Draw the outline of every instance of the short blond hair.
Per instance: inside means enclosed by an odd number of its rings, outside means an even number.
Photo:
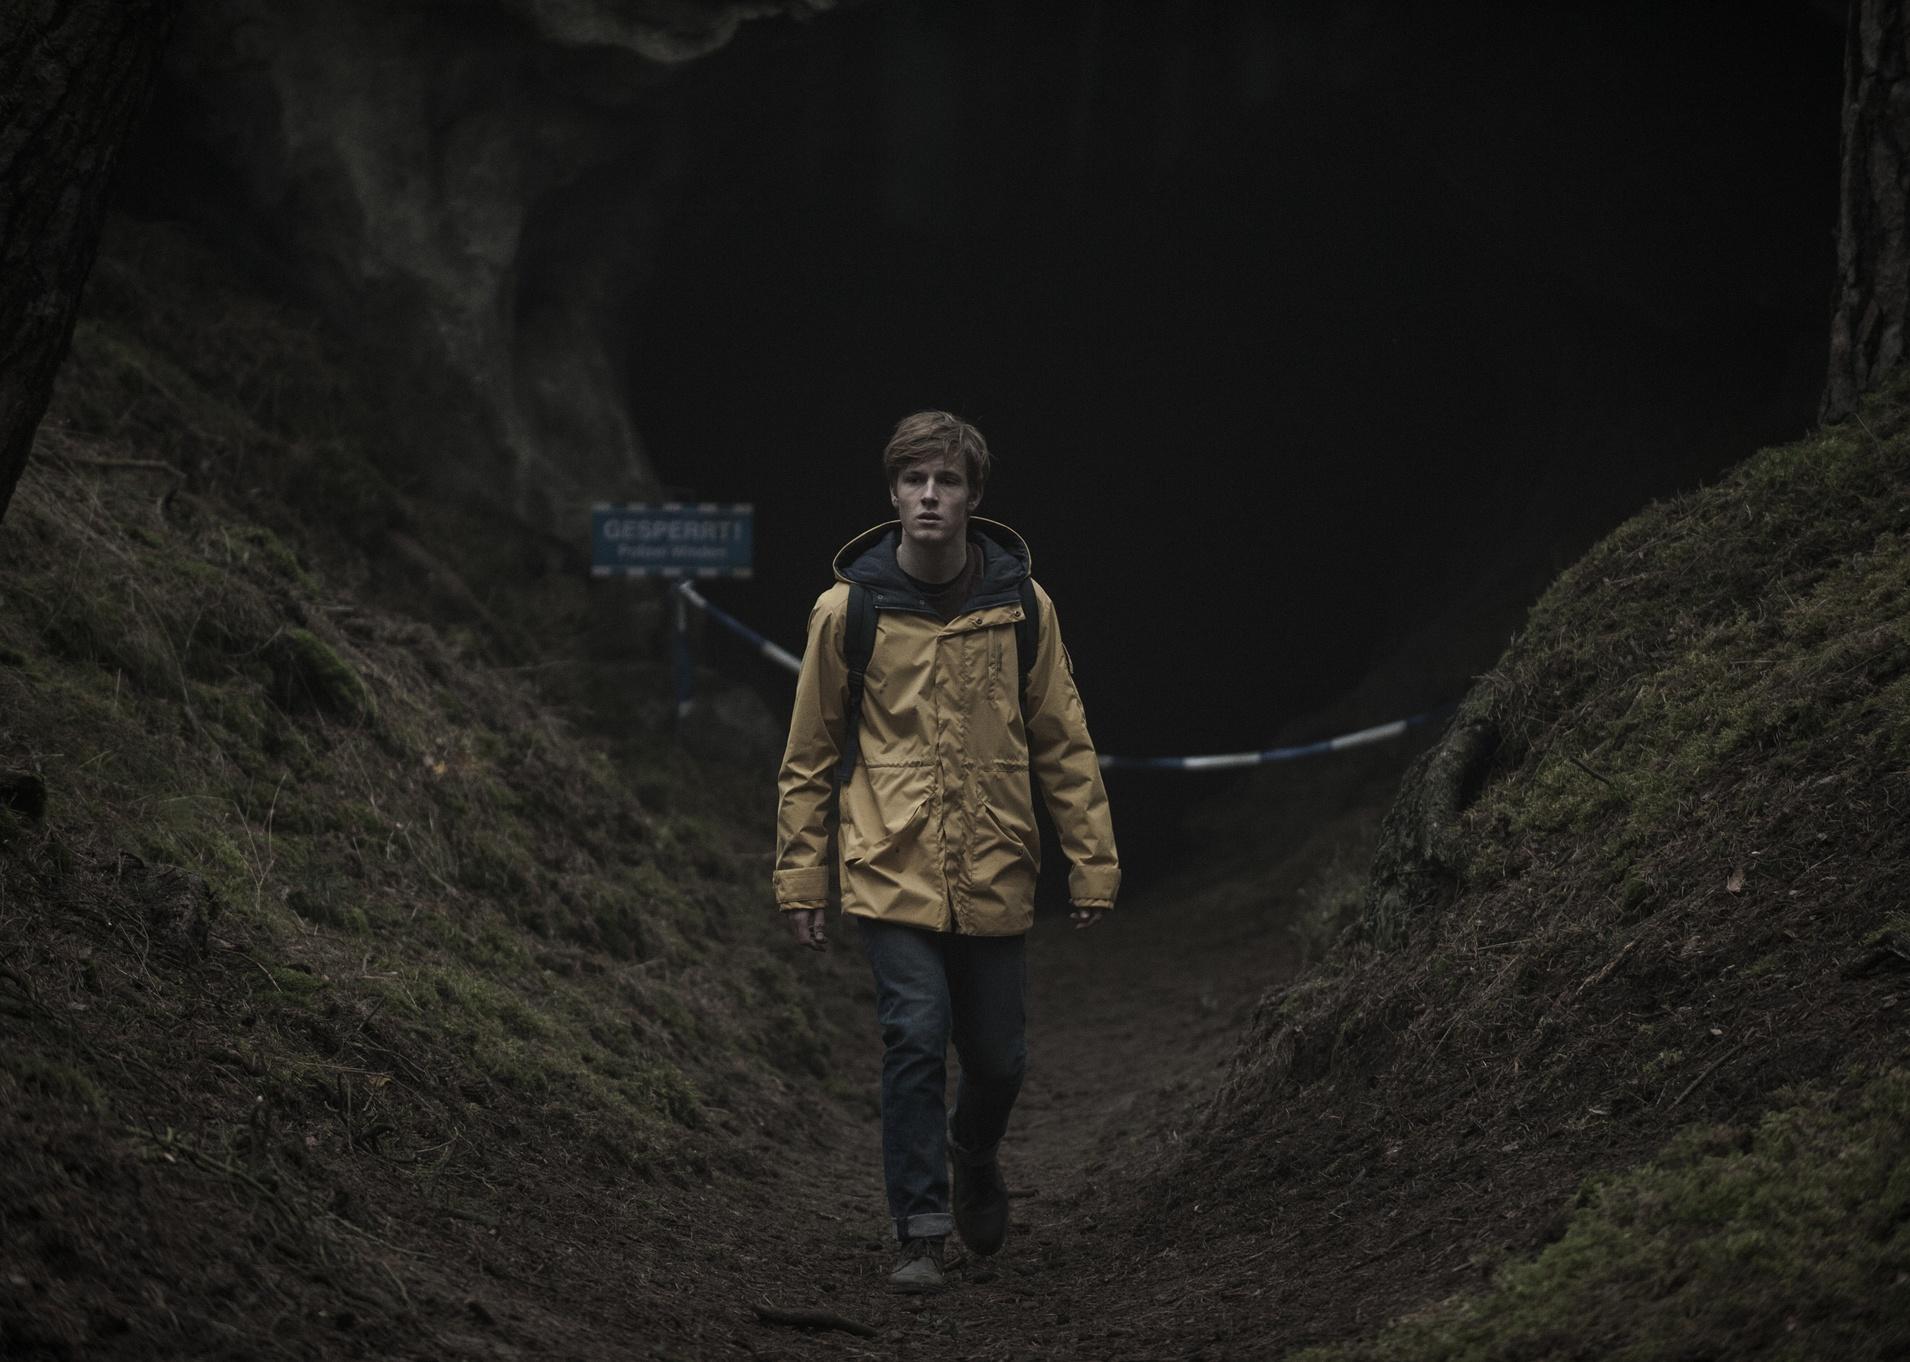
[[[897,478],[903,469],[921,460],[959,453],[962,457],[967,476],[977,493],[985,486],[990,469],[991,457],[985,439],[974,426],[947,411],[923,410],[904,417],[897,425],[883,452],[883,467],[887,483],[893,490]]]

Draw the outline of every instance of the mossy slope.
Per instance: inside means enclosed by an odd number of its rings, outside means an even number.
[[[794,970],[766,916],[765,780],[685,760],[667,735],[626,720],[614,737],[561,717],[510,657],[524,630],[483,637],[469,612],[448,633],[346,589],[378,573],[367,544],[403,505],[361,524],[314,451],[244,487],[247,460],[287,454],[298,426],[319,423],[337,377],[286,313],[240,310],[254,354],[236,376],[194,371],[154,332],[155,302],[142,329],[108,311],[87,321],[39,450],[0,530],[0,774],[0,882],[0,1352],[10,1356],[450,1355],[443,1320],[475,1314],[493,1339],[549,1345],[602,1334],[602,1301],[682,1338],[690,1310],[656,1285],[707,1205],[706,1182],[777,1176],[780,1148],[826,1129],[832,992],[844,992],[840,970]],[[541,623],[559,647],[571,615],[554,611]],[[108,291],[138,279],[107,262]],[[332,471],[370,468],[357,446]]]
[[[1266,998],[1197,1140],[1150,1185],[1156,1208],[1203,1206],[1202,1233],[1276,1252],[1292,1313],[1319,1323],[1282,1332],[1288,1342],[1369,1332],[1375,1319],[1462,1291],[1456,1302],[1346,1355],[1395,1358],[1898,1356],[1905,1337],[1877,1325],[1910,1269],[1900,1215],[1906,1146],[1888,1133],[1901,1102],[1910,870],[1910,384],[1900,382],[1852,422],[1756,457],[1711,488],[1650,508],[1597,546],[1535,605],[1525,632],[1465,700],[1448,742],[1417,765],[1388,828],[1366,917],[1317,971]],[[1453,779],[1449,826],[1424,823],[1426,781]],[[1579,1211],[1568,1202],[1589,1171]]]
[[[1867,1084],[1779,1093],[1778,1107],[1752,1125],[1693,1126],[1648,1164],[1587,1182],[1563,1236],[1533,1259],[1508,1265],[1486,1293],[1453,1299],[1396,1324],[1371,1343],[1304,1351],[1295,1362],[1478,1362],[1506,1358],[1578,1358],[1633,1362],[1676,1357],[1864,1358],[1902,1356],[1910,1340],[1910,1118],[1910,1074],[1895,1069]]]

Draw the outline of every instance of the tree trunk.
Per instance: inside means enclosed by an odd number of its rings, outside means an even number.
[[[4,516],[71,337],[79,298],[96,251],[111,173],[150,89],[179,0],[5,0],[0,5],[0,516]]]
[[[1903,0],[1852,0],[1846,38],[1838,276],[1833,308],[1829,368],[1820,417],[1828,423],[1854,412],[1859,398],[1905,358],[1906,325],[1910,323],[1910,147],[1910,24],[1906,24]]]

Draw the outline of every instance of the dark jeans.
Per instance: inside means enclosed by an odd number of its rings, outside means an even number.
[[[857,918],[858,933],[874,974],[879,1022],[885,1047],[882,1083],[883,1159],[888,1201],[898,1239],[946,1235],[952,1230],[946,1160],[951,1155],[972,1163],[991,1159],[1007,1125],[1025,1070],[1025,938],[962,936]],[[946,1053],[952,1037],[962,1068],[954,1113],[945,1114]]]

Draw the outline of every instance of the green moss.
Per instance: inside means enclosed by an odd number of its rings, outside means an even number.
[[[335,531],[354,543],[370,543],[398,522],[402,498],[366,454],[361,444],[349,439],[330,438],[317,441],[293,441],[282,470],[287,498],[295,505],[325,506]]]
[[[666,1127],[697,1125],[702,1103],[694,1083],[676,1065],[634,1048],[628,1034],[615,1035],[611,1017],[579,990],[549,991],[534,1005],[525,994],[476,971],[438,966],[384,982],[383,989],[398,1011],[423,1019],[433,1030],[453,1037],[486,1081],[513,1100],[531,1102],[587,1126],[608,1118],[605,1147],[621,1158],[653,1154],[667,1141]]]
[[[1641,1076],[1649,1084],[1658,1085],[1663,1083],[1672,1075],[1676,1073],[1685,1060],[1685,1053],[1679,1049],[1666,1049],[1656,1053],[1642,1067]]]
[[[1910,941],[1910,911],[1899,909],[1888,914],[1866,940],[1866,945],[1875,946],[1894,941],[1899,942]]]
[[[193,683],[190,690],[199,721],[215,729],[221,749],[251,767],[269,745],[273,727],[268,707],[255,686],[247,685]],[[260,814],[272,805],[269,796]]]
[[[424,981],[453,1012],[475,1028],[474,1034],[500,1036],[513,1040],[551,1035],[551,1024],[541,1013],[533,1009],[519,993],[472,970],[455,967],[438,967],[428,972]]]
[[[234,537],[243,551],[269,566],[275,574],[289,584],[308,592],[316,592],[318,584],[307,572],[292,549],[276,534],[263,526],[251,525],[242,528]]]
[[[1479,738],[1481,758],[1450,786],[1456,826],[1419,817],[1411,788],[1387,847],[1412,892],[1374,897],[1370,937],[1331,959],[1320,989],[1261,1012],[1212,1140],[1250,1144],[1307,1081],[1307,1104],[1348,1119],[1375,1109],[1425,1149],[1502,1148],[1509,1209],[1562,1158],[1599,1158],[1611,1129],[1665,1139],[1673,1121],[1706,1111],[1738,1125],[1693,1128],[1650,1163],[1590,1186],[1564,1237],[1534,1259],[1507,1265],[1490,1290],[1433,1307],[1360,1344],[1308,1353],[1314,1359],[1877,1358],[1910,1350],[1910,1079],[1900,1072],[1836,1080],[1844,1056],[1892,1060],[1904,914],[1903,778],[1910,747],[1910,372],[1850,424],[1757,456],[1713,486],[1645,510],[1572,566],[1532,609],[1523,633],[1467,698],[1447,757]],[[1330,1041],[1330,1072],[1284,1059],[1269,1043],[1281,1024]],[[1805,1073],[1822,1088],[1773,1096],[1756,1085]],[[1240,1184],[1256,1211],[1284,1196]],[[1540,1158],[1527,1142],[1534,1127],[1556,1132]]]
[[[153,802],[140,830],[138,846],[142,859],[154,864],[192,867],[204,876],[222,902],[241,906],[252,900],[261,868],[260,849],[229,804],[216,794],[167,796]]]
[[[181,693],[185,679],[176,647],[150,611],[138,609],[138,599],[129,583],[110,577],[76,574],[61,590],[41,597],[40,633],[55,657],[92,664],[150,693]]]
[[[626,981],[621,1002],[641,1015],[652,1020],[666,1033],[693,1040],[698,1039],[702,1030],[695,1016],[673,990],[649,983],[634,975]]]
[[[45,1055],[18,1050],[10,1046],[0,1050],[0,1077],[16,1085],[27,1094],[64,1102],[78,1102],[102,1114],[109,1109],[104,1091],[92,1076],[75,1067]]]
[[[530,891],[537,879],[537,865],[518,836],[508,832],[496,835],[474,828],[458,839],[463,845],[457,861],[459,882],[478,893],[504,900],[521,897]]]
[[[1843,428],[1754,458],[1719,487],[1650,509],[1623,526],[1559,579],[1534,608],[1526,632],[1487,684],[1489,703],[1507,739],[1500,765],[1519,767],[1517,778],[1495,782],[1468,817],[1472,827],[1495,830],[1468,843],[1466,872],[1475,886],[1516,873],[1523,848],[1563,837],[1577,839],[1622,902],[1637,907],[1647,895],[1637,867],[1650,852],[1708,819],[1711,793],[1735,772],[1782,773],[1803,769],[1818,751],[1847,737],[1894,757],[1910,750],[1910,518],[1899,490],[1910,452],[1910,432],[1899,425],[1882,445]]]
[[[11,829],[0,889],[6,954],[34,964],[36,991],[74,1036],[107,1036],[123,1057],[102,1080],[128,1114],[157,1111],[296,1202],[328,1205],[344,1160],[372,1162],[401,1219],[407,1169],[447,1185],[492,1182],[525,1146],[561,1150],[567,1179],[659,1163],[698,1167],[704,1091],[761,1096],[788,1122],[817,1119],[772,1069],[822,1074],[829,1043],[816,984],[786,963],[734,945],[764,927],[755,872],[736,890],[731,822],[747,777],[697,767],[662,736],[631,733],[627,691],[653,677],[580,683],[553,701],[548,671],[514,665],[495,622],[461,618],[465,656],[442,623],[421,618],[416,564],[391,565],[386,531],[397,523],[479,590],[500,621],[533,620],[547,641],[584,625],[582,589],[538,542],[492,522],[434,538],[428,517],[380,474],[376,420],[324,351],[322,328],[232,295],[228,262],[206,261],[184,289],[160,239],[136,266],[103,252],[43,440],[70,441],[81,456],[168,461],[192,477],[36,458],[0,533],[0,764],[43,772],[51,795],[43,824]],[[122,854],[206,877],[223,906],[211,956],[195,963],[122,954],[140,947],[141,884],[114,876]],[[87,1064],[54,1047],[0,1045],[0,1104],[98,1103]],[[588,695],[618,707],[615,732],[587,737]],[[463,548],[484,539],[504,577],[475,573]],[[666,833],[631,788],[637,777],[673,819]],[[389,611],[362,596],[367,583],[391,590]],[[86,914],[37,911],[67,894]]]
[[[746,966],[750,989],[743,1002],[750,1015],[766,1023],[755,1031],[752,1043],[757,1051],[780,1072],[803,1072],[818,1078],[829,1072],[830,1045],[818,1028],[794,970],[787,959],[751,950],[736,961],[738,967]]]
[[[220,454],[235,449],[260,432],[255,421],[213,392],[165,352],[149,344],[132,328],[90,314],[76,322],[69,361],[61,370],[58,410],[63,419],[90,433],[117,435],[166,431],[170,437],[156,442],[155,454],[172,457],[193,437]]]
[[[1305,1362],[1457,1362],[1568,1356],[1634,1362],[1673,1357],[1888,1358],[1910,1346],[1910,1075],[1898,1069],[1872,1078],[1852,1093],[1796,1092],[1752,1129],[1695,1126],[1644,1167],[1588,1184],[1562,1238],[1531,1260],[1506,1267],[1487,1293],[1440,1304],[1390,1327],[1371,1342],[1300,1352]]]
[[[280,632],[269,651],[274,673],[276,697],[289,711],[316,710],[356,722],[370,721],[378,712],[373,695],[356,669],[332,646],[308,629],[293,627]]]
[[[328,982],[310,969],[287,965],[268,965],[263,967],[279,997],[300,1004],[327,989]]]

